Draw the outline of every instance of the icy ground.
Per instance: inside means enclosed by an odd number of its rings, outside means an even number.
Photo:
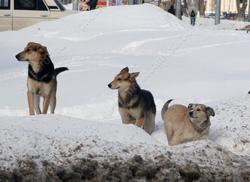
[[[173,16],[154,6],[145,4],[138,6],[124,6],[104,8],[71,16],[52,22],[46,22],[15,32],[0,32],[1,45],[0,78],[0,169],[15,169],[19,160],[33,160],[41,166],[42,161],[48,161],[57,165],[66,165],[82,158],[94,158],[101,161],[110,158],[129,159],[137,154],[149,160],[162,155],[179,165],[189,162],[196,163],[204,174],[209,168],[211,174],[227,174],[232,176],[237,173],[235,180],[240,179],[242,168],[247,170],[242,176],[249,174],[250,158],[250,98],[247,94],[250,88],[250,66],[249,61],[250,35],[233,29],[242,27],[243,23],[223,21],[221,26],[214,27],[212,21],[204,19],[199,19],[196,27],[190,27],[188,20],[180,21]],[[58,78],[58,86],[56,115],[38,116],[28,117],[26,94],[27,65],[16,61],[14,56],[30,41],[38,42],[47,46],[51,57],[56,67],[63,66],[68,66],[70,71],[61,74]],[[107,85],[120,70],[127,65],[131,71],[140,71],[138,82],[142,88],[148,89],[153,93],[157,106],[156,129],[152,136],[147,135],[144,131],[134,126],[122,125],[117,108],[117,92],[109,89]],[[160,114],[161,106],[170,98],[174,98],[174,103],[203,103],[214,108],[216,114],[212,121],[209,140],[194,142],[173,147],[168,147]]]

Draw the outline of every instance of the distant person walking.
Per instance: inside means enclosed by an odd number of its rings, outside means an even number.
[[[196,14],[194,10],[192,10],[190,14],[191,25],[195,26],[196,16]]]
[[[174,15],[175,15],[175,10],[174,5],[171,5],[168,11],[170,13]]]
[[[82,11],[87,11],[91,10],[96,9],[97,3],[98,0],[80,0],[79,5],[79,10]]]
[[[90,0],[89,7],[90,5],[90,10],[92,10],[96,9],[96,8],[98,1],[99,0]]]
[[[89,11],[90,9],[89,2],[91,1],[87,0],[80,0],[79,5],[79,10],[82,11]]]

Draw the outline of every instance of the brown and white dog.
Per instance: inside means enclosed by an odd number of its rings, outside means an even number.
[[[38,43],[29,42],[23,51],[16,55],[17,61],[26,61],[29,63],[28,70],[28,74],[27,85],[28,89],[27,93],[29,109],[29,115],[39,114],[47,114],[48,108],[50,104],[50,110],[53,114],[56,106],[56,99],[57,83],[56,76],[60,73],[69,69],[65,67],[62,67],[54,69],[54,66],[50,58],[46,47]],[[43,97],[44,101],[43,104],[43,108],[42,113],[40,107],[40,97]]]
[[[118,90],[118,102],[119,110],[123,124],[134,124],[139,127],[142,127],[147,133],[151,134],[155,127],[155,120],[156,108],[153,96],[149,91],[141,89],[137,83],[136,78],[140,72],[130,73],[128,67],[121,70],[115,77],[113,81],[108,85],[109,88]]]
[[[215,116],[215,113],[213,109],[202,104],[189,104],[188,107],[181,105],[177,104],[173,105],[168,108],[169,103],[173,100],[168,100],[165,104],[162,109],[161,114],[164,121],[164,125],[169,145],[174,145],[183,143],[195,140],[205,139],[208,137],[210,125],[211,125],[210,120],[210,116]]]

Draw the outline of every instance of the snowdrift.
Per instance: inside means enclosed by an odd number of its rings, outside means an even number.
[[[0,117],[1,127],[0,134],[1,140],[0,159],[0,171],[11,171],[9,172],[1,172],[6,176],[1,178],[9,180],[15,175],[23,180],[28,179],[36,180],[48,177],[50,180],[65,179],[60,173],[65,173],[73,179],[83,179],[88,175],[87,179],[102,181],[108,177],[96,169],[103,168],[109,172],[115,171],[119,174],[119,178],[127,181],[131,177],[141,179],[161,180],[168,179],[219,179],[242,180],[248,179],[248,174],[247,170],[241,170],[249,168],[249,157],[245,158],[237,156],[210,141],[201,141],[193,142],[175,147],[166,147],[160,144],[142,130],[132,125],[123,125],[105,124],[91,121],[87,121],[57,115],[53,116],[19,117]],[[133,170],[137,171],[142,170],[142,174],[129,175]],[[168,170],[172,168],[172,170],[164,174],[164,169]],[[85,170],[90,168],[96,166],[91,171]],[[71,173],[79,173],[80,177]],[[131,169],[136,166],[139,169]],[[51,168],[49,172],[47,168]],[[152,176],[147,177],[147,174]]]

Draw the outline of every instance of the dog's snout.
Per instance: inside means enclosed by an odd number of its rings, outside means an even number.
[[[193,117],[193,111],[190,111],[189,114],[190,117]]]
[[[112,87],[111,82],[109,85],[108,83],[108,87],[111,88]]]
[[[17,60],[20,60],[20,54],[18,54],[15,56]]]

